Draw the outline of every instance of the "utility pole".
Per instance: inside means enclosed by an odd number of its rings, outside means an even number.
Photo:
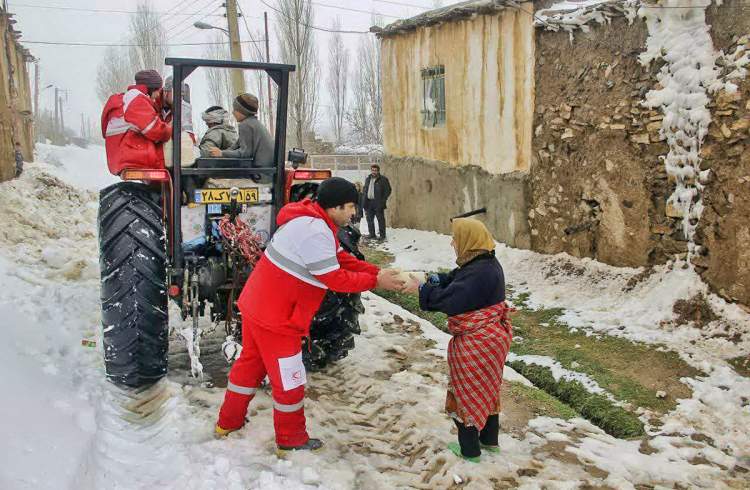
[[[39,98],[40,94],[39,90],[40,78],[40,71],[39,64],[38,60],[35,60],[35,72],[34,95],[34,121],[35,141],[39,140],[39,121]]]
[[[60,144],[65,144],[65,128],[63,112],[63,104],[62,97],[59,98],[60,112],[59,110],[60,116]]]
[[[226,0],[226,13],[230,42],[230,53],[232,61],[242,61],[242,54],[239,31],[238,20],[237,0]],[[245,92],[244,75],[242,70],[234,69],[231,74],[233,88],[235,92],[235,96]]]
[[[55,86],[54,105],[54,112],[55,116],[54,121],[54,129],[53,142],[57,144],[59,139],[58,134],[59,136],[59,108],[58,104],[59,96],[59,89]]]
[[[268,117],[270,133],[273,135],[274,133],[274,119],[272,98],[271,81],[270,76],[266,74],[267,83],[268,103]],[[264,12],[265,38],[266,58],[266,62],[270,64],[270,45],[269,40],[268,17],[267,12]]]
[[[80,135],[81,139],[86,139],[86,129],[85,125],[84,114],[80,113],[81,118]]]

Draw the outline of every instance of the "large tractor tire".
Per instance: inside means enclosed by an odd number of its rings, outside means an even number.
[[[165,236],[161,205],[161,194],[140,183],[120,182],[100,191],[100,203],[98,219],[104,359],[106,375],[115,384],[133,387],[140,387],[154,383],[166,375],[168,343],[168,300],[167,296]]]

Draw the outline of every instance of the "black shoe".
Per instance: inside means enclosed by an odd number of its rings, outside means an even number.
[[[287,446],[277,445],[277,452],[282,454],[288,451],[306,450],[313,451],[317,451],[323,447],[323,442],[318,439],[310,438],[305,444],[298,446]]]
[[[367,238],[369,240],[376,240],[376,236],[374,235],[368,235]]]
[[[381,243],[386,241],[386,237],[384,236],[382,236],[376,241],[381,242]]]

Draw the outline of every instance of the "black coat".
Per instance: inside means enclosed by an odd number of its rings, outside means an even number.
[[[369,186],[373,175],[369,175],[365,181],[362,193],[363,197],[362,201],[364,210],[369,210],[373,209],[377,210],[386,209],[386,203],[392,191],[391,186],[387,177],[380,175],[375,182],[374,187],[374,199],[371,200],[367,198]]]
[[[448,274],[440,274],[440,284],[427,283],[422,286],[419,293],[420,309],[427,311],[439,311],[452,316],[484,308],[505,301],[505,288],[504,275],[502,267],[493,252],[481,255],[461,267],[455,269]]]

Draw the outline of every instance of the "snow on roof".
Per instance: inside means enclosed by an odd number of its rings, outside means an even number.
[[[444,22],[457,20],[482,14],[493,14],[502,11],[508,6],[513,7],[523,2],[517,2],[510,0],[470,0],[433,10],[427,11],[417,16],[406,19],[401,19],[384,27],[374,26],[370,28],[370,31],[375,33],[380,37],[395,35],[417,29],[418,27],[429,26]]]
[[[563,30],[571,33],[571,41],[573,31],[579,29],[585,32],[589,31],[588,23],[595,22],[600,24],[609,23],[613,17],[627,17],[630,22],[635,18],[639,0],[564,0],[545,9],[539,10],[535,13],[535,25],[553,31]]]

